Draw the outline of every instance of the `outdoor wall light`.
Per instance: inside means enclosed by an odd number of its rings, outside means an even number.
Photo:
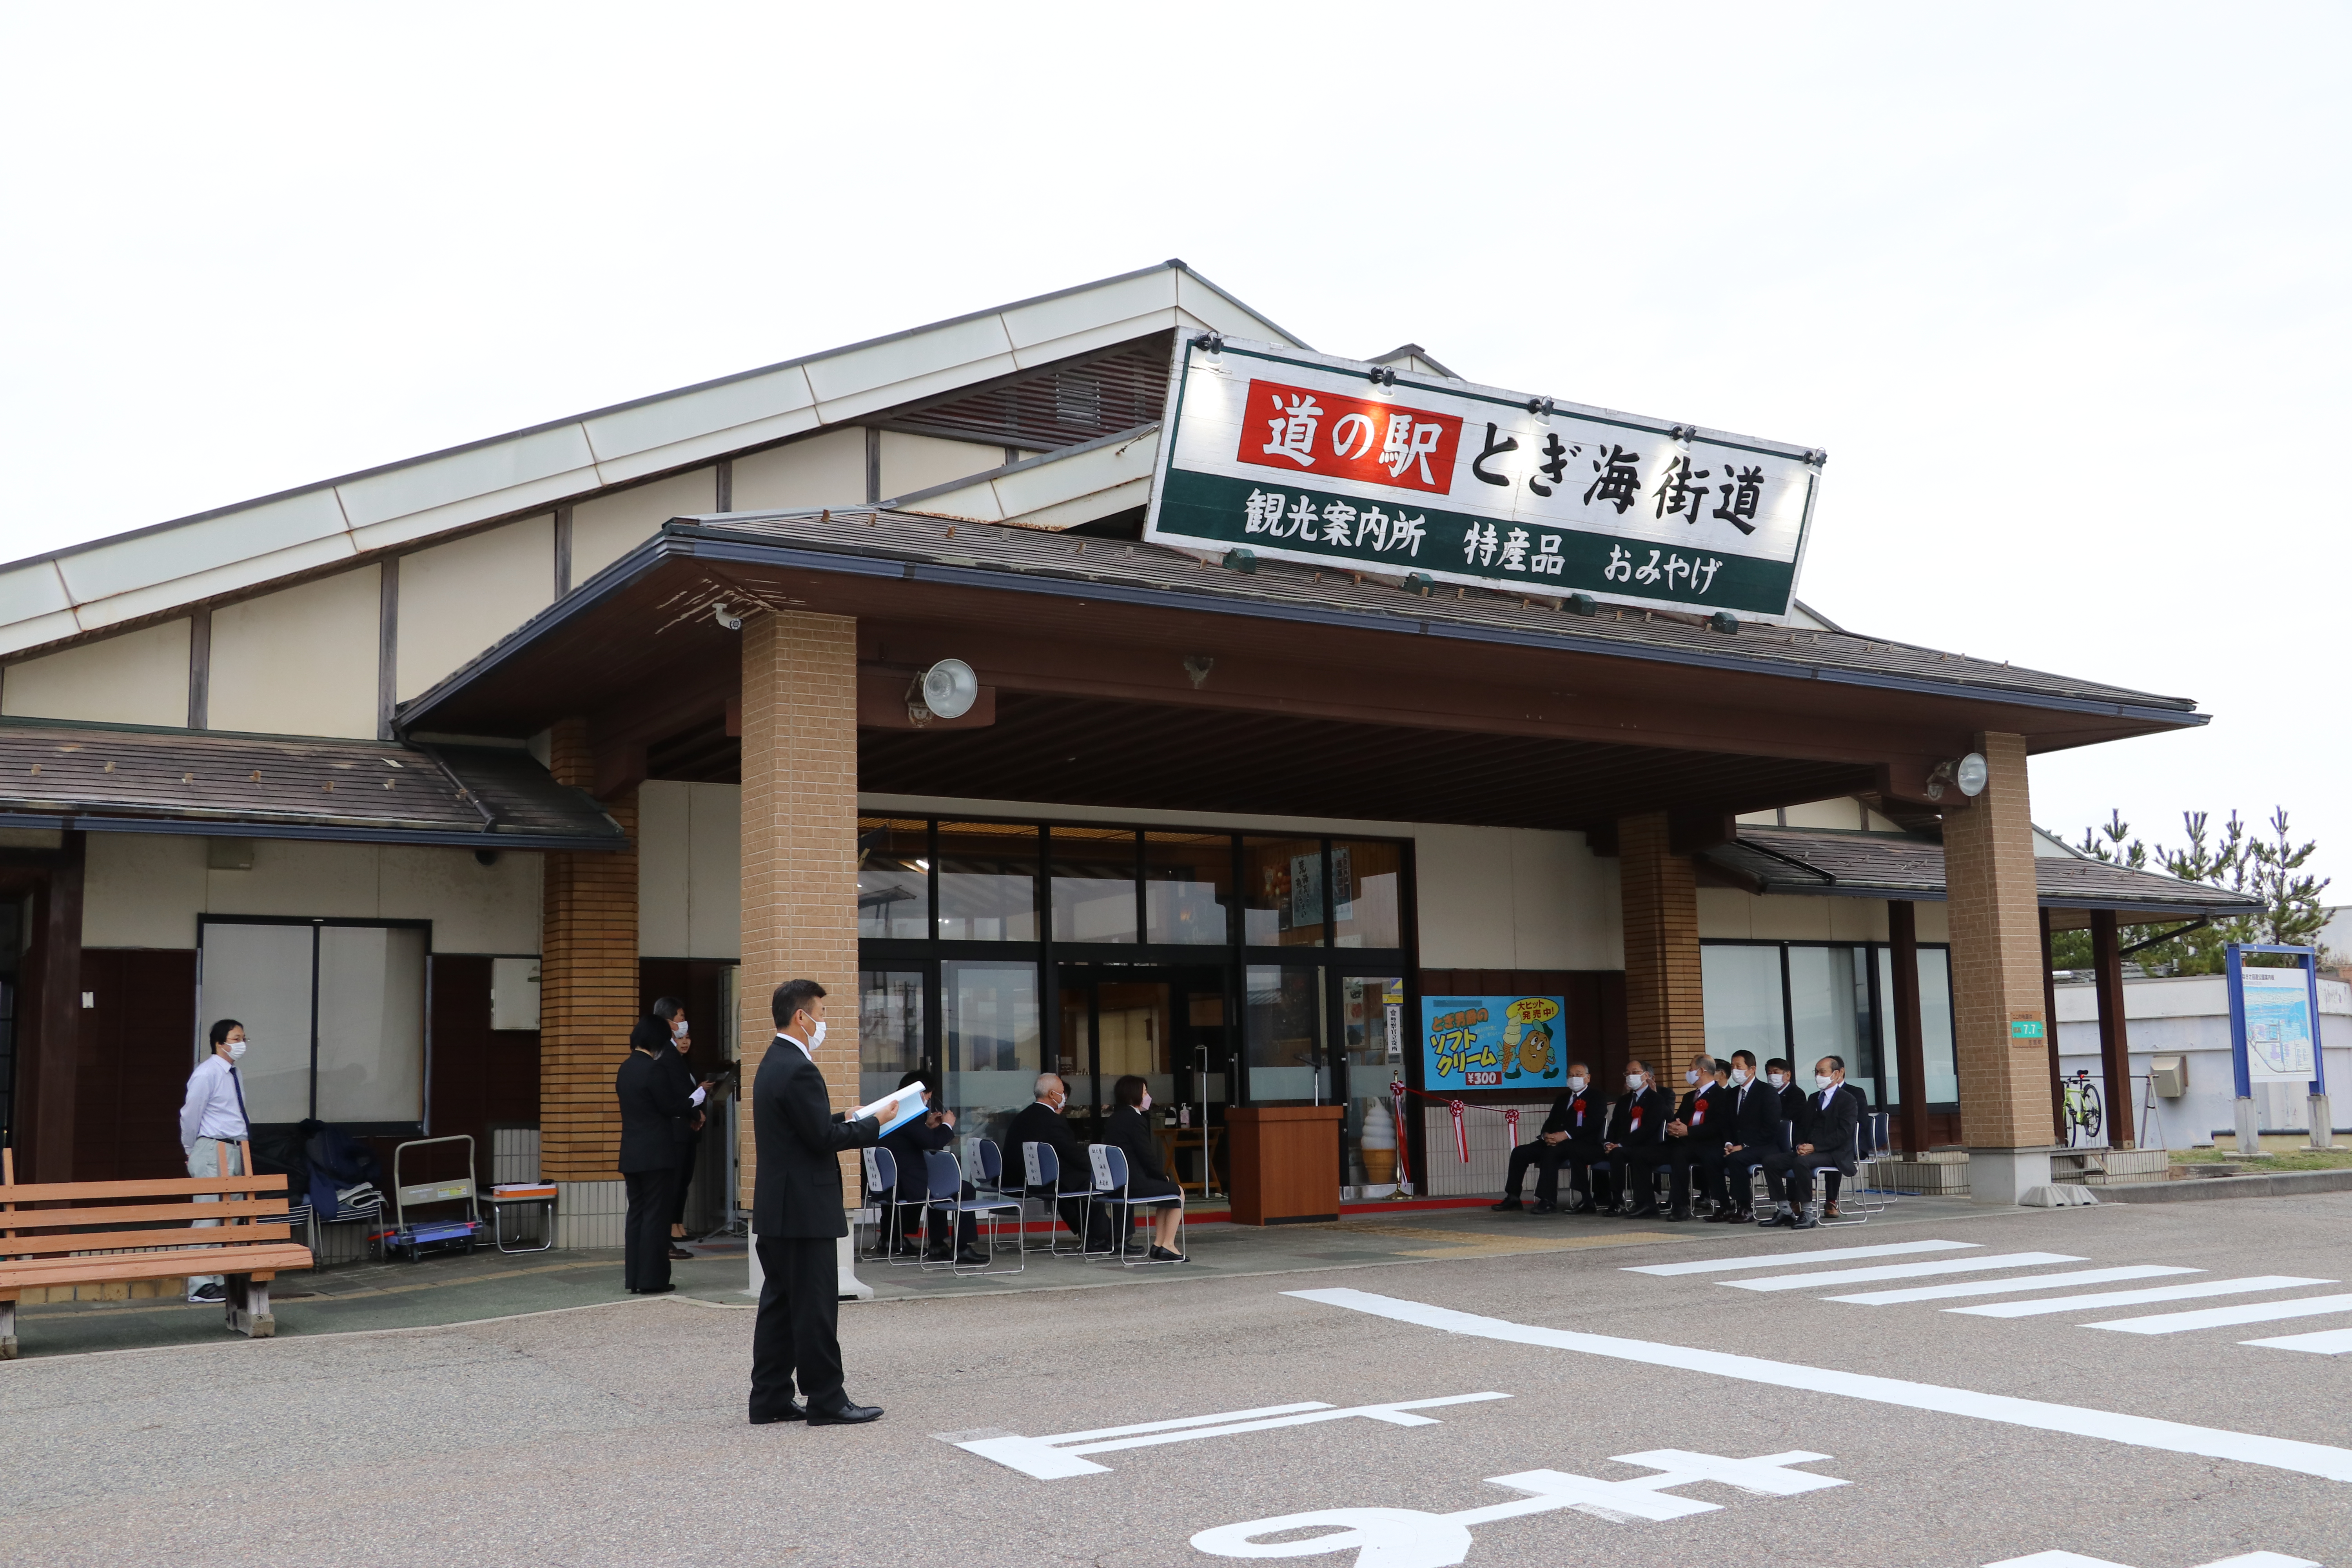
[[[935,717],[950,720],[963,716],[971,710],[979,692],[979,683],[972,668],[961,659],[947,658],[935,663],[921,677],[921,703]]]
[[[1982,793],[1989,779],[1989,767],[1981,753],[1970,752],[1959,758],[1942,761],[1927,774],[1924,793],[1930,801],[1940,800],[1947,786],[1956,786],[1965,797],[1972,798]]]
[[[1191,340],[1192,346],[1213,354],[1220,353],[1223,346],[1223,341],[1221,335],[1213,332],[1203,332]]]

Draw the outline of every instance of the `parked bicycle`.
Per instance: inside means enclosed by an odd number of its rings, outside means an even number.
[[[2090,1072],[2085,1068],[2062,1080],[2063,1097],[2063,1112],[2069,1147],[2098,1139],[2104,1124],[2103,1107],[2099,1089],[2091,1079]]]

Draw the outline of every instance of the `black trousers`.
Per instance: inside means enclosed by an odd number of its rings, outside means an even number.
[[[1642,1206],[1654,1204],[1654,1173],[1661,1168],[1668,1168],[1671,1207],[1678,1212],[1690,1206],[1691,1169],[1699,1154],[1686,1137],[1629,1151],[1627,1192]]]
[[[1557,1203],[1559,1167],[1572,1157],[1573,1145],[1566,1141],[1554,1144],[1539,1139],[1513,1148],[1508,1159],[1505,1196],[1517,1199],[1520,1194],[1528,1167],[1532,1163],[1538,1169],[1534,1193],[1540,1203]]]
[[[1718,1152],[1702,1156],[1699,1164],[1701,1191],[1719,1204],[1738,1204],[1743,1210],[1748,1206],[1752,1187],[1750,1173],[1763,1163],[1765,1152],[1749,1145],[1729,1153]]]
[[[1584,1194],[1598,1207],[1608,1207],[1613,1200],[1615,1177],[1619,1170],[1618,1156],[1605,1153],[1590,1146],[1580,1147],[1571,1142],[1563,1146],[1570,1151],[1565,1162],[1570,1174],[1571,1190]]]
[[[754,1418],[779,1415],[791,1402],[794,1380],[810,1408],[833,1412],[847,1405],[837,1334],[838,1279],[836,1238],[767,1237],[755,1238],[763,1279],[754,1331],[750,1415]]]
[[[1811,1200],[1813,1172],[1823,1169],[1835,1170],[1840,1163],[1839,1156],[1818,1152],[1811,1154],[1780,1152],[1769,1155],[1762,1162],[1769,1190],[1776,1202],[1788,1202],[1800,1207]]]
[[[681,1154],[671,1210],[668,1215],[668,1225],[675,1226],[683,1224],[688,1187],[697,1168],[700,1137],[699,1133],[690,1136]]]
[[[633,1291],[652,1289],[670,1282],[669,1240],[668,1228],[673,1203],[673,1190],[680,1173],[674,1167],[652,1171],[624,1173],[628,1203],[625,1222],[625,1286]]]

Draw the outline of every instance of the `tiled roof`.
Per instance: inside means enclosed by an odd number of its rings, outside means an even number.
[[[1935,901],[1947,897],[1943,846],[1930,839],[1887,834],[1739,826],[1737,842],[1707,849],[1706,858],[1756,891],[1775,894],[1854,896]],[[2034,858],[2038,901],[2053,909],[2105,909],[2163,916],[2232,915],[2258,910],[2260,903],[2231,891],[2097,860],[2072,856]]]

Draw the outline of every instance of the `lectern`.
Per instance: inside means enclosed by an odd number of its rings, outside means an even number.
[[[1232,1219],[1236,1223],[1256,1225],[1335,1221],[1339,1216],[1342,1105],[1237,1107],[1226,1110]]]

